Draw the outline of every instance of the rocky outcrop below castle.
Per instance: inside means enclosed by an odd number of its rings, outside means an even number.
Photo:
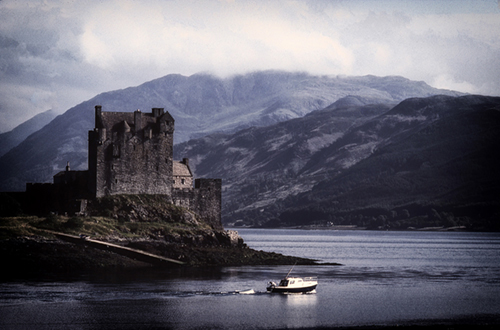
[[[29,277],[54,274],[76,274],[99,271],[129,271],[133,270],[167,268],[172,269],[229,266],[258,265],[292,265],[296,262],[300,264],[316,264],[313,260],[284,255],[270,252],[257,251],[244,246],[204,245],[199,241],[200,236],[186,238],[198,242],[194,244],[174,244],[160,240],[150,239],[125,239],[117,243],[159,255],[175,257],[185,261],[185,265],[166,264],[159,266],[144,262],[112,252],[88,247],[63,241],[52,237],[36,236],[23,236],[0,240],[0,261],[4,267],[0,277],[5,279],[23,276]]]
[[[85,271],[113,269],[129,269],[158,266],[111,251],[60,239],[54,232],[85,238],[146,252],[153,255],[180,261],[185,265],[163,264],[167,268],[189,267],[257,265],[316,264],[314,260],[249,249],[236,231],[214,228],[200,220],[195,213],[174,205],[162,202],[160,195],[115,195],[98,199],[88,205],[88,212],[87,216],[73,217],[53,215],[44,218],[34,217],[18,217],[2,218],[2,225],[0,229],[0,261],[6,270],[3,275],[80,272]]]

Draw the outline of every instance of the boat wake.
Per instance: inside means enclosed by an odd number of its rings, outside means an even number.
[[[255,294],[256,292],[252,289],[247,289],[249,290],[239,291],[235,291],[236,293],[243,294]]]
[[[262,295],[268,293],[264,291],[256,291],[253,289],[245,289],[247,290],[224,291],[217,291],[213,292],[207,291],[183,292],[176,292],[168,293],[164,295],[165,298],[170,297],[183,297],[206,296],[219,296],[242,295]]]

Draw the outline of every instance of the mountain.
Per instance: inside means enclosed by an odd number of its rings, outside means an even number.
[[[187,77],[179,75],[169,75],[143,84],[139,86],[103,93],[70,109],[43,128],[32,135],[0,158],[0,191],[23,191],[26,182],[51,182],[53,175],[65,168],[66,162],[70,161],[71,168],[75,170],[87,169],[87,139],[88,131],[94,129],[94,105],[102,105],[104,111],[133,111],[137,109],[148,111],[153,107],[163,107],[172,114],[176,121],[175,142],[182,142],[194,137],[199,137],[216,132],[232,132],[252,126],[265,126],[306,115],[312,111],[322,109],[341,98],[351,95],[374,99],[384,103],[397,103],[408,97],[422,97],[439,94],[459,95],[455,92],[435,89],[422,82],[416,82],[400,77],[378,77],[372,76],[352,77],[315,76],[304,73],[293,73],[277,71],[263,71],[222,79],[206,74],[198,74]]]
[[[190,165],[197,177],[219,177],[223,179],[224,197],[224,217],[231,218],[234,211],[238,212],[257,209],[274,204],[277,200],[281,200],[290,195],[310,190],[316,181],[321,180],[321,173],[302,176],[301,173],[314,155],[340,138],[353,126],[357,126],[389,110],[392,105],[380,104],[369,104],[371,100],[358,97],[345,97],[323,110],[315,111],[303,117],[265,127],[252,127],[233,134],[215,134],[176,145],[173,157],[178,158],[182,155],[190,159]]]
[[[12,130],[8,132],[2,133],[0,135],[0,157],[6,153],[11,149],[16,146],[24,140],[30,135],[43,127],[55,118],[56,114],[53,110],[49,110],[34,116],[34,117],[19,125]]]
[[[348,154],[365,146],[375,145],[373,151],[365,158],[338,174],[330,175],[309,191],[285,201],[286,210],[279,215],[278,224],[302,222],[304,217],[327,221],[340,225],[355,225],[376,228],[392,228],[452,226],[463,226],[480,230],[500,230],[498,219],[500,212],[500,151],[497,144],[500,139],[500,98],[468,96],[459,98],[439,97],[406,100],[382,116],[346,134],[338,143],[325,148],[305,171],[313,171],[318,168],[317,159],[323,160],[321,168],[334,168],[345,155],[337,147],[349,146]]]
[[[440,95],[426,98],[410,98],[394,106],[387,104],[373,104],[358,97],[345,98],[322,110],[313,112],[301,118],[262,128],[250,128],[234,134],[217,134],[180,144],[175,151],[190,158],[190,162],[197,176],[217,176],[223,178],[224,190],[223,222],[265,226],[330,225],[354,225],[372,228],[399,228],[453,225],[487,229],[498,228],[495,220],[500,214],[500,150],[496,145],[500,138],[500,98],[477,96],[452,97]]]

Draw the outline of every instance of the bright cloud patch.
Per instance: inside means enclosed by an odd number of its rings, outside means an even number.
[[[412,1],[359,1],[229,0],[225,1],[193,0],[163,0],[59,1],[42,2],[3,0],[0,4],[0,116],[0,132],[11,129],[29,117],[51,108],[61,112],[101,92],[132,86],[172,73],[190,75],[199,72],[209,72],[221,76],[271,69],[308,72],[313,74],[374,75],[400,75],[413,80],[422,80],[436,87],[476,93],[500,95],[500,10],[497,1],[429,1],[424,3]],[[20,108],[24,109],[24,117],[11,115]]]

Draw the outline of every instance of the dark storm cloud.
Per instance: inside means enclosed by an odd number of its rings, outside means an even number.
[[[202,71],[224,76],[256,70],[274,69],[336,75],[400,75],[415,80],[422,80],[436,87],[498,96],[500,88],[499,70],[500,66],[500,12],[497,1],[296,1],[289,0],[275,1],[134,1],[130,0],[90,1],[0,1],[0,132],[10,129],[39,112],[51,109],[61,112],[101,92],[132,86],[171,73],[188,75]]]

